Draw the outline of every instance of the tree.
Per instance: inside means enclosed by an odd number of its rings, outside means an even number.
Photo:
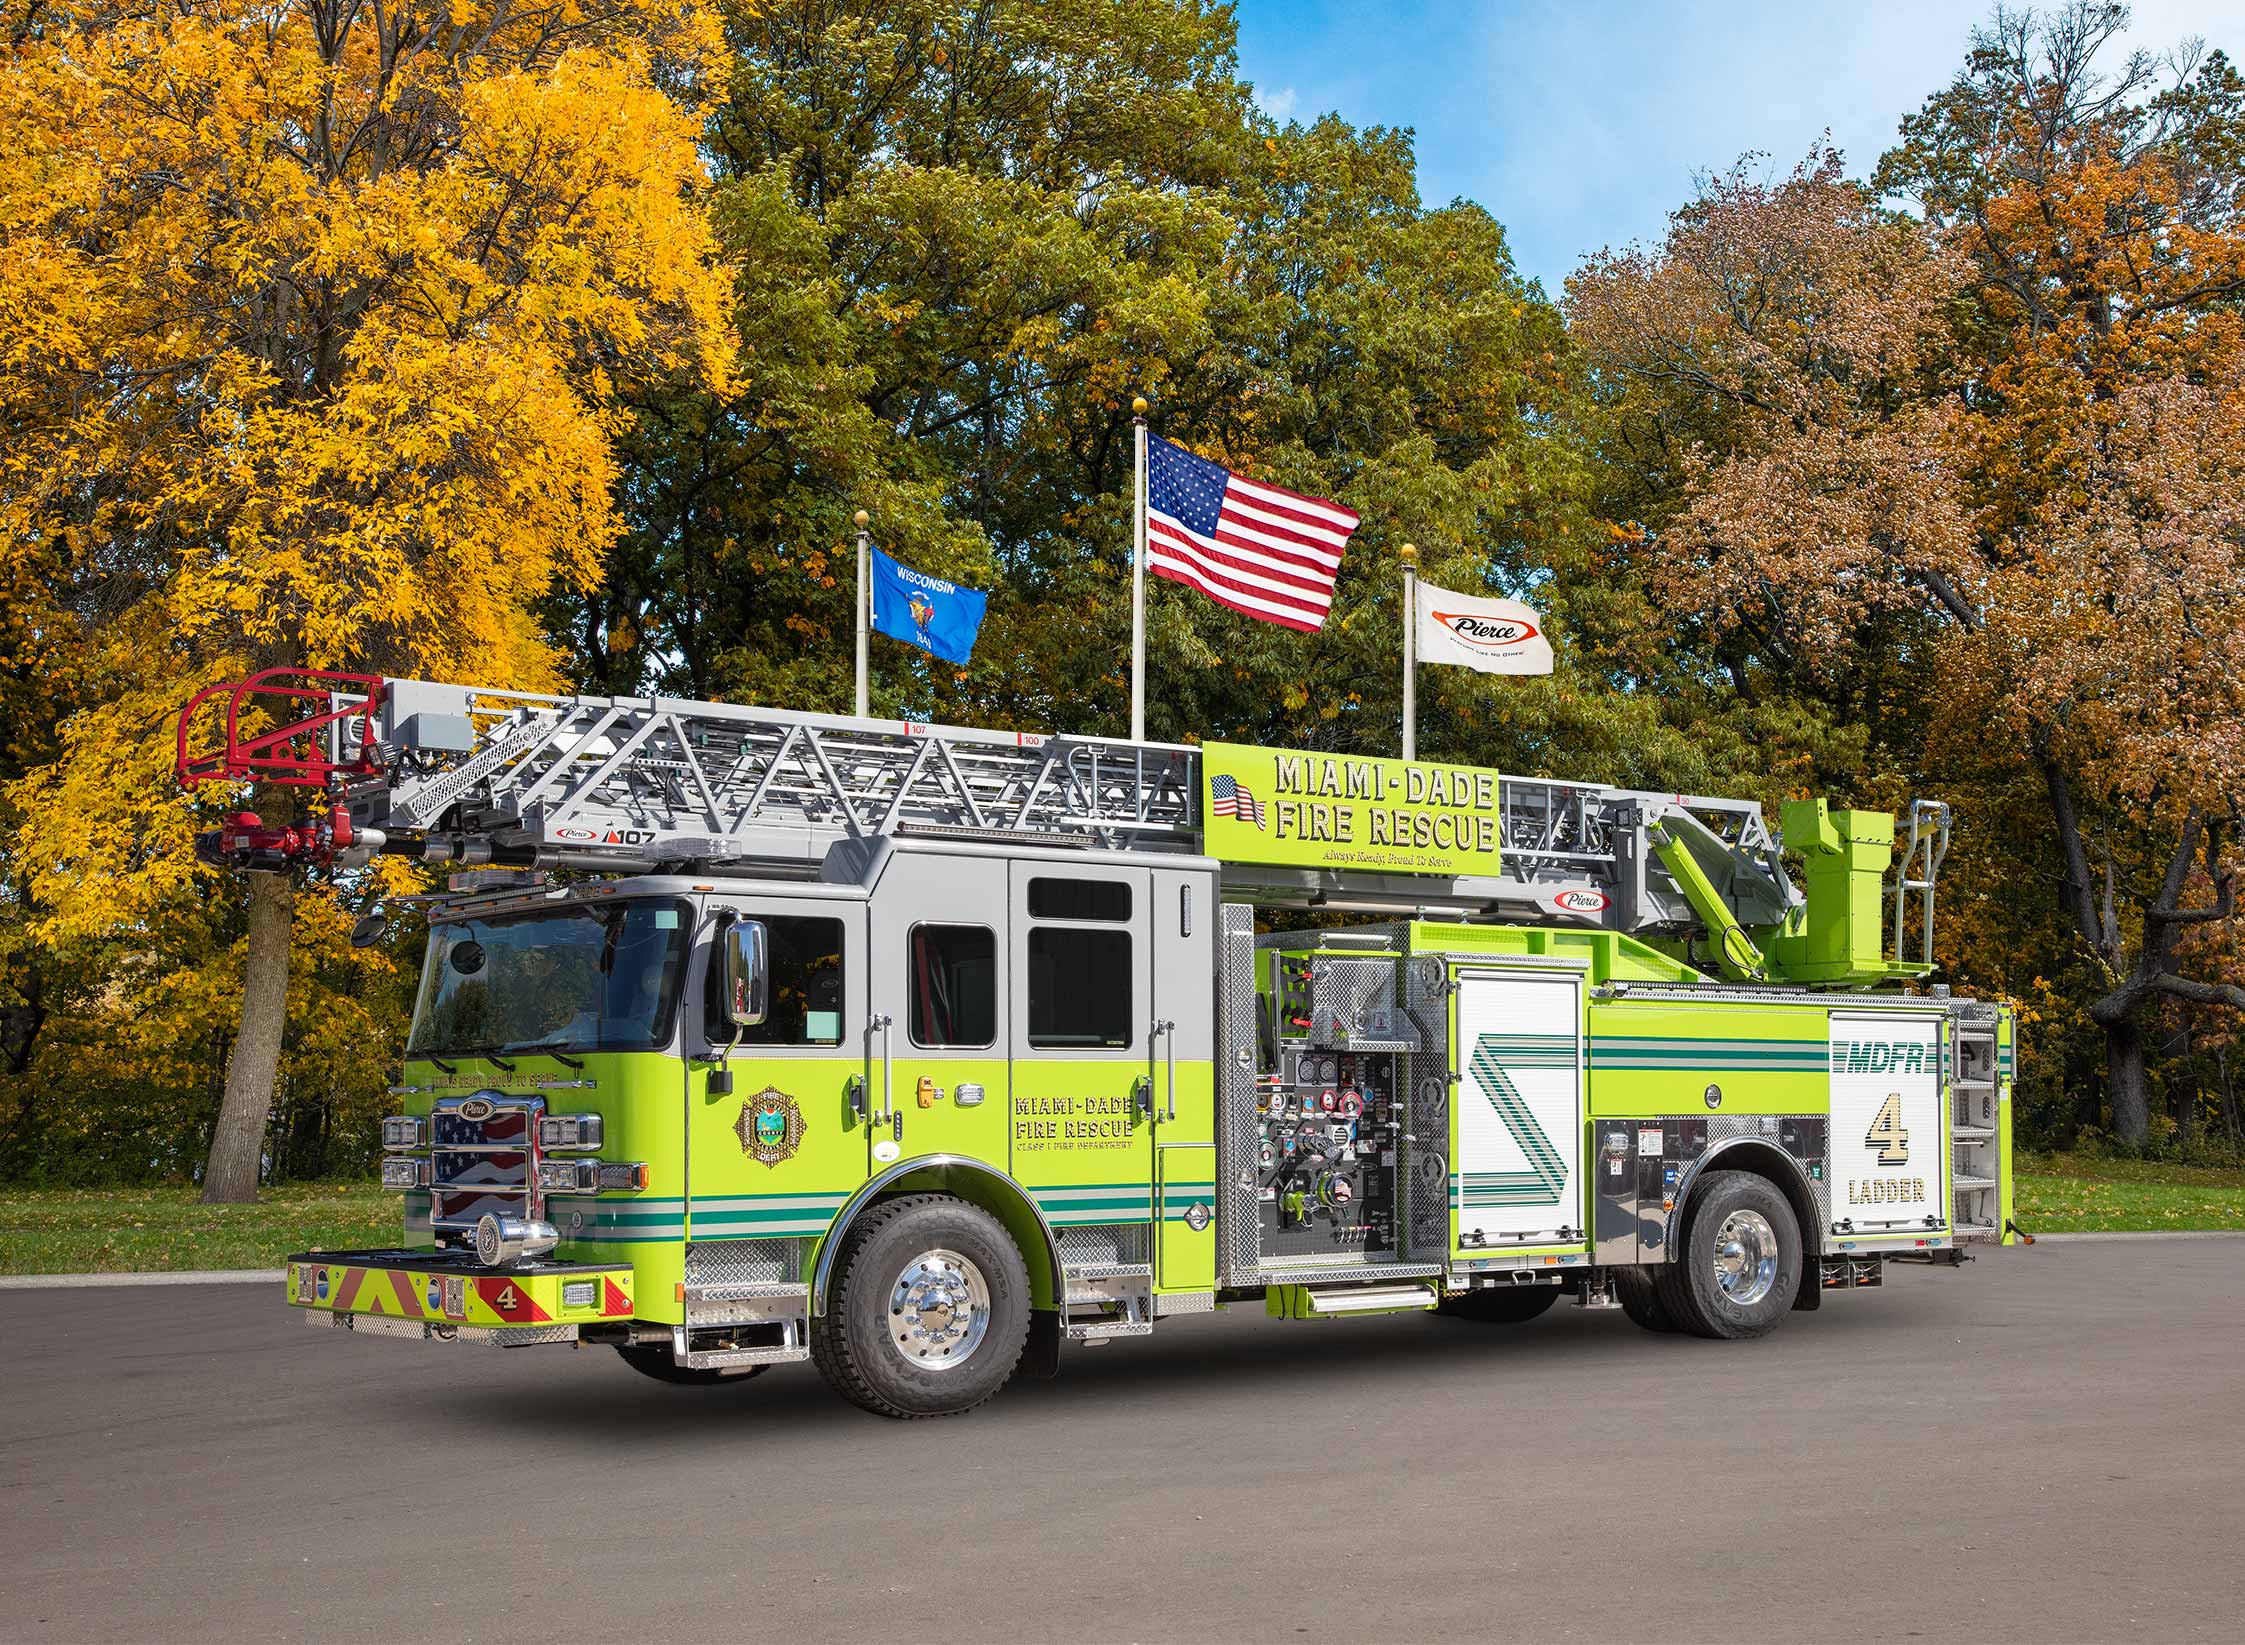
[[[7,795],[35,938],[51,946],[148,926],[210,888],[188,849],[197,812],[171,795],[163,727],[195,685],[274,663],[558,684],[555,661],[531,610],[553,585],[587,586],[616,527],[610,449],[625,385],[659,377],[721,382],[724,278],[695,197],[701,179],[692,104],[715,36],[703,15],[679,0],[566,1],[536,10],[333,0],[89,3],[14,7],[15,54],[0,74],[0,207],[12,254],[0,274],[0,404],[11,436],[0,456],[0,530],[83,655],[82,705],[60,726],[58,757],[28,769]],[[252,1196],[284,1028],[296,888],[286,875],[249,876],[243,1002],[204,1186],[210,1200]]]
[[[2100,991],[2077,1005],[2103,1034],[2114,1127],[2133,1143],[2147,1136],[2142,1009],[2158,998],[2245,1004],[2227,985],[2184,975],[2182,930],[2229,919],[2245,636],[2245,543],[2236,503],[2245,432],[2237,340],[2245,90],[2220,54],[2178,62],[2155,93],[2149,61],[2133,58],[2109,84],[2091,66],[2124,12],[2078,4],[2047,23],[2000,13],[1957,82],[1910,121],[1872,190],[1850,183],[1832,153],[1772,183],[1741,167],[1676,215],[1662,250],[1595,259],[1569,288],[1577,337],[1660,439],[1672,507],[1657,536],[1665,587],[1744,665],[1848,705],[1904,698],[1893,739],[1913,772],[1960,775],[1987,806],[2031,806],[2034,842]],[[1915,192],[1924,221],[1885,209],[1880,189]]]

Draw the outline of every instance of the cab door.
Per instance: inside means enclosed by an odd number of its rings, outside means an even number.
[[[1065,1250],[1096,1266],[1150,1264],[1147,1231],[1153,1218],[1157,1083],[1165,1071],[1162,1036],[1156,1033],[1150,933],[1151,876],[1147,868],[1075,860],[1011,863],[1013,1104],[1010,1142],[1013,1172],[1059,1235]]]
[[[686,1045],[688,1239],[694,1242],[819,1236],[867,1175],[868,1136],[853,1083],[864,1067],[867,933],[865,903],[856,897],[713,896],[705,913]],[[767,930],[768,1006],[764,1023],[735,1032],[723,1013],[721,957],[727,925],[739,920],[759,920]]]
[[[876,1173],[897,1161],[948,1153],[1006,1169],[1009,1100],[1007,995],[1001,983],[1008,932],[1005,860],[994,856],[915,849],[895,853],[883,870],[870,909],[874,1050],[869,1084],[872,1098],[871,1161]]]
[[[1159,1216],[1155,1255],[1155,1287],[1161,1292],[1201,1292],[1214,1290],[1217,1246],[1215,955],[1219,916],[1216,875],[1210,867],[1160,867],[1151,870],[1150,938],[1153,957],[1153,1009],[1160,1028],[1160,1065],[1154,1119]]]

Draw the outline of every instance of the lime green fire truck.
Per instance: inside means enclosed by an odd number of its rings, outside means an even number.
[[[317,787],[323,813],[289,828],[240,812],[198,844],[207,859],[249,869],[356,868],[383,852],[466,869],[426,905],[430,940],[381,1171],[404,1205],[396,1249],[302,1252],[287,1260],[287,1299],[318,1327],[495,1345],[603,1343],[650,1377],[715,1385],[808,1357],[847,1399],[897,1417],[967,1411],[1018,1371],[1052,1374],[1065,1347],[1149,1334],[1167,1317],[1253,1303],[1288,1320],[1427,1309],[1492,1323],[1528,1321],[1563,1297],[1658,1330],[1747,1339],[1908,1262],[1941,1267],[2010,1237],[2011,1014],[1926,982],[1947,809],[1918,801],[1907,819],[1790,801],[1773,836],[1758,804],[1350,755],[1044,737],[656,698],[557,697],[397,679],[274,671],[199,696],[178,728],[183,781]]]

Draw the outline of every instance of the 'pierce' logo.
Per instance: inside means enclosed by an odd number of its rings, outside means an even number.
[[[1436,611],[1431,614],[1462,642],[1477,649],[1490,650],[1508,648],[1539,637],[1539,631],[1533,624],[1519,620],[1486,618],[1469,614],[1453,614]]]

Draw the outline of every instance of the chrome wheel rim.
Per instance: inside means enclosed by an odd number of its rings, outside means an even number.
[[[1716,1232],[1712,1258],[1717,1283],[1727,1299],[1738,1306],[1752,1306],[1767,1297],[1775,1285],[1779,1254],[1778,1239],[1770,1222],[1760,1212],[1742,1208],[1728,1214]]]
[[[894,1284],[889,1305],[889,1339],[905,1362],[919,1367],[939,1369],[956,1366],[972,1356],[986,1336],[991,1316],[989,1288],[981,1271],[972,1260],[950,1249],[938,1248],[923,1252],[906,1263]]]

